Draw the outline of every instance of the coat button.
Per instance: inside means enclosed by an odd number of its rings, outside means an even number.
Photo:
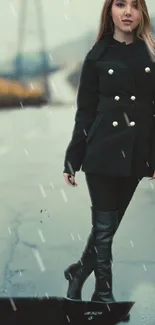
[[[146,73],[149,73],[150,72],[150,68],[148,67],[146,67],[145,70]]]
[[[114,100],[115,99],[117,101],[119,101],[120,97],[119,96],[115,96]]]
[[[113,69],[109,69],[108,72],[111,76],[114,72],[114,70]]]
[[[112,123],[115,128],[118,124],[118,123],[119,122],[115,121]]]
[[[131,96],[131,100],[134,101],[135,101],[136,97],[135,96]]]
[[[135,124],[135,122],[133,121],[129,123],[131,124],[129,125],[134,126]]]

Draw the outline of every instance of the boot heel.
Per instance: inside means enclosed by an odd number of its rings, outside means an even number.
[[[71,280],[73,279],[76,273],[79,269],[80,265],[80,263],[74,263],[72,264],[65,269],[64,274],[65,278],[70,281]]]

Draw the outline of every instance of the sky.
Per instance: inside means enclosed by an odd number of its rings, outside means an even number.
[[[43,11],[44,27],[46,34],[46,44],[49,49],[73,39],[80,37],[91,30],[98,30],[100,14],[104,1],[102,0],[37,0],[37,3],[41,2]],[[18,32],[19,28],[19,8],[25,0],[1,0],[0,21],[0,36],[1,42],[0,57],[8,56],[17,51]],[[25,40],[25,48],[33,50],[39,46],[36,17],[34,4],[36,0],[27,0],[28,8],[27,23],[26,27],[29,32]],[[155,14],[155,0],[147,0],[147,3],[150,14]]]

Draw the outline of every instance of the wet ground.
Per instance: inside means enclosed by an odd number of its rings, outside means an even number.
[[[38,296],[66,296],[67,283],[63,276],[63,270],[69,263],[74,262],[79,258],[90,230],[90,203],[83,173],[77,173],[78,188],[71,188],[66,185],[62,176],[64,153],[70,139],[74,116],[74,109],[70,104],[70,107],[54,107],[50,108],[18,110],[0,113],[0,255],[1,264],[0,271],[0,296],[3,297],[7,295],[19,297]],[[155,182],[143,179],[139,186],[116,235],[113,248],[114,260],[113,270],[114,278],[114,293],[117,300],[135,300],[136,302],[131,312],[131,325],[155,325],[155,255],[154,251],[155,243]],[[89,300],[94,288],[94,277],[92,274],[84,286],[83,299]]]

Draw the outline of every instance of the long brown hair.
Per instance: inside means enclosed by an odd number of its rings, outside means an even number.
[[[145,0],[137,0],[138,10],[139,10],[141,15],[141,19],[140,23],[136,29],[135,32],[136,37],[145,41],[146,44],[151,56],[154,61],[155,59],[155,39],[153,38],[151,30],[152,30],[151,25],[151,23],[147,7]],[[96,41],[100,40],[102,38],[106,35],[110,34],[114,32],[114,24],[112,19],[111,12],[112,5],[114,0],[105,0],[105,1],[101,14],[99,28],[97,37]]]

